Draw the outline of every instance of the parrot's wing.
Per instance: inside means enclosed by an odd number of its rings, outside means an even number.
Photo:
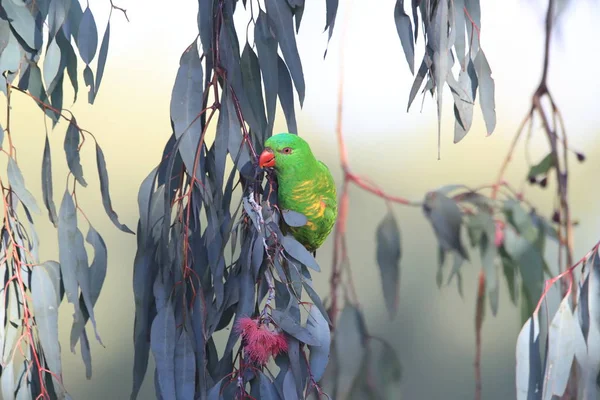
[[[329,188],[329,193],[321,197],[321,200],[325,203],[326,207],[325,212],[327,216],[333,220],[337,219],[337,212],[338,202],[337,198],[335,182],[331,173],[327,165],[320,161],[319,160],[319,164],[321,168],[321,171],[325,177],[328,183],[327,185]]]

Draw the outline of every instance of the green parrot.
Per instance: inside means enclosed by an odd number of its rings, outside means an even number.
[[[271,136],[265,143],[265,147],[259,158],[259,168],[273,168],[277,179],[278,187],[278,202],[281,210],[290,210],[303,214],[307,219],[306,225],[298,227],[290,227],[283,223],[284,231],[289,230],[297,241],[301,243],[309,251],[314,253],[324,242],[330,233],[335,223],[338,210],[336,188],[334,180],[327,166],[315,158],[308,143],[297,135],[289,133],[282,133]]]

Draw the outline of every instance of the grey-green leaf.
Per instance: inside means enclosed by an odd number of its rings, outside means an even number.
[[[190,399],[194,398],[195,381],[196,371],[196,362],[192,339],[189,332],[183,328],[175,346],[175,382],[177,397],[179,399]]]
[[[48,136],[46,134],[45,144],[42,162],[42,186],[43,200],[49,214],[49,219],[56,228],[58,220],[55,204],[53,198],[52,166],[50,145],[49,144]]]
[[[62,55],[65,59],[66,67],[70,82],[74,92],[74,98],[73,102],[75,102],[77,98],[78,88],[79,88],[78,79],[77,68],[78,58],[69,39],[66,38],[63,31],[59,31],[56,36],[56,40],[58,45],[60,46]]]
[[[517,400],[521,400],[540,399],[542,390],[542,365],[540,357],[539,340],[540,327],[537,312],[529,318],[523,326],[518,336],[516,346],[516,394]]]
[[[22,58],[22,50],[16,38],[9,29],[8,36],[8,41],[5,48],[0,55],[0,72],[8,71],[15,72],[18,70],[20,62]],[[0,18],[0,22],[3,22]]]
[[[280,56],[278,56],[278,94],[283,112],[287,122],[288,132],[297,134],[298,132],[296,121],[292,85],[288,69]]]
[[[397,0],[394,11],[394,16],[396,27],[408,65],[412,74],[414,75],[414,44],[412,26],[411,20],[404,10],[404,0]]]
[[[135,233],[125,225],[120,223],[117,214],[112,207],[109,188],[109,181],[105,158],[102,150],[100,146],[96,143],[96,151],[97,167],[99,175],[100,187],[102,198],[102,200],[105,211],[115,226],[123,232],[132,234]]]
[[[86,64],[90,64],[96,54],[98,42],[98,33],[94,17],[91,10],[88,5],[83,13],[79,26],[77,37],[77,44],[81,58]]]
[[[340,398],[344,398],[348,395],[353,383],[361,368],[366,351],[364,346],[365,340],[361,318],[358,309],[347,303],[339,316],[334,336],[334,346],[336,354],[336,362],[339,368],[338,373],[339,374],[338,389],[337,393]]]
[[[291,227],[299,227],[307,225],[307,218],[304,214],[291,210],[282,210],[282,215],[285,223]]]
[[[244,89],[249,101],[253,113],[257,120],[258,128],[260,135],[266,139],[265,134],[267,127],[267,123],[262,92],[260,67],[258,58],[249,43],[246,43],[240,59],[240,65],[242,74]]]
[[[426,52],[423,59],[416,76],[414,80],[409,94],[409,98],[407,108],[407,113],[410,107],[416,96],[429,69],[431,61],[427,52]]]
[[[546,364],[545,385],[544,383],[543,399],[552,399],[554,395],[560,397],[565,393],[575,355],[576,348],[583,348],[587,351],[583,335],[578,325],[577,321],[574,317],[569,304],[570,300],[570,296],[566,296],[561,302],[559,307],[550,325],[548,333],[548,350]]]
[[[308,329],[301,326],[288,314],[276,309],[272,310],[272,318],[275,323],[283,330],[300,341],[308,345],[313,346],[321,346],[321,342],[316,338],[312,334]]]
[[[550,169],[554,167],[554,159],[552,153],[549,153],[537,164],[531,167],[528,173],[528,178],[536,177],[540,175],[546,175],[550,170]]]
[[[516,261],[520,268],[520,272],[527,297],[529,303],[529,307],[533,308],[542,294],[543,281],[544,261],[538,249],[529,241],[524,237],[515,233],[513,229],[504,229],[504,247],[512,259]]]
[[[13,157],[9,157],[8,162],[8,179],[13,191],[19,198],[23,205],[33,212],[37,213],[41,212],[32,194],[26,189],[23,177],[21,172]]]
[[[180,66],[172,90],[170,106],[170,113],[174,132],[177,139],[184,135],[179,146],[179,152],[187,170],[190,176],[194,169],[194,161],[201,131],[200,124],[200,119],[197,117],[202,108],[203,88],[203,71],[195,40],[190,47],[183,53],[180,59]]]
[[[74,117],[70,121],[65,137],[64,144],[64,148],[66,155],[68,165],[71,172],[79,184],[86,187],[87,183],[83,176],[83,170],[80,161],[79,145],[80,139],[80,132]]]
[[[441,247],[445,250],[453,250],[468,260],[469,258],[467,253],[463,246],[461,236],[462,214],[456,202],[439,192],[427,193],[423,207],[426,215],[433,227]]]
[[[267,118],[267,127],[266,136],[271,136],[275,117],[278,88],[278,69],[277,42],[271,33],[266,14],[261,10],[256,21],[254,33],[255,42],[257,49],[260,68],[262,72],[262,78],[264,86],[265,96],[265,102]]]
[[[94,248],[94,259],[89,267],[89,271],[85,271],[83,275],[80,272],[80,276],[87,277],[88,284],[82,285],[82,293],[86,291],[84,298],[86,309],[81,319],[73,324],[71,332],[72,347],[73,349],[79,337],[83,337],[85,325],[90,317],[93,317],[93,309],[98,299],[106,276],[107,268],[107,250],[105,242],[98,232],[90,225],[86,237],[86,241]],[[83,262],[80,268],[88,268]],[[95,322],[93,319],[94,328],[96,332]]]
[[[457,55],[458,61],[461,67],[461,73],[465,68],[465,27],[464,0],[453,0],[454,9],[455,27],[455,39],[454,43],[455,51]]]
[[[67,189],[64,194],[59,211],[58,232],[59,258],[63,283],[68,302],[73,304],[75,308],[75,320],[81,319],[78,297],[78,290],[77,275],[78,269],[77,258],[74,250],[76,237],[78,232],[76,210],[72,197]]]
[[[487,130],[488,136],[494,131],[496,124],[495,99],[495,84],[493,79],[491,76],[492,71],[483,51],[480,48],[474,60],[475,69],[477,74],[479,86],[479,95],[480,104]]]
[[[62,370],[61,364],[60,349],[58,337],[58,305],[56,287],[60,284],[52,280],[57,278],[53,274],[49,274],[44,264],[38,265],[33,268],[31,288],[34,313],[40,340],[44,353],[44,357],[50,370],[56,375],[61,376]]]
[[[109,19],[103,38],[100,49],[96,75],[95,82],[95,89],[94,93],[97,94],[100,85],[102,80],[105,67],[106,63],[110,37],[110,21]]]
[[[473,88],[473,84],[477,84],[472,82],[468,71],[461,70],[459,73],[459,78],[457,83],[451,73],[448,74],[448,80],[454,99],[455,126],[454,137],[454,143],[457,143],[464,138],[471,127],[473,118],[474,100],[472,94],[474,92]]]
[[[380,355],[378,364],[379,368],[379,376],[380,380],[384,386],[401,381],[402,367],[398,356],[395,349],[391,345],[386,342],[382,342],[383,346]]]
[[[164,307],[159,310],[151,325],[150,340],[152,352],[156,361],[158,382],[163,399],[176,399],[175,376],[175,366],[174,362],[176,341],[176,324],[174,312],[170,300]]]
[[[55,78],[57,77],[59,70],[61,66],[61,50],[55,39],[49,43],[45,56],[43,70],[43,75],[44,81],[46,85],[48,94],[51,94],[57,84]]]
[[[273,22],[276,37],[287,65],[290,71],[290,74],[296,88],[299,98],[300,106],[303,105],[305,94],[305,84],[301,61],[297,48],[293,23],[293,16],[292,11],[287,2],[276,0],[265,0],[265,5],[267,14]]]
[[[54,0],[50,2],[49,8],[48,17],[49,36],[50,40],[54,38],[57,33],[62,27],[67,17],[72,0]]]
[[[306,248],[297,241],[291,235],[287,235],[281,238],[281,243],[287,253],[307,267],[312,269],[320,273],[320,267],[314,257],[310,254]]]
[[[324,317],[322,313],[317,306],[314,305],[310,307],[309,314],[307,318],[307,330],[320,342],[320,346],[308,346],[310,351],[309,360],[310,370],[316,382],[319,382],[322,377],[329,362],[331,341],[331,335],[328,322]]]
[[[434,71],[434,80],[437,91],[438,136],[438,159],[440,158],[441,136],[442,98],[444,84],[447,76],[450,70],[450,66],[448,62],[448,35],[447,31],[448,19],[448,3],[445,1],[440,1],[437,6],[431,31],[428,33],[431,38],[431,44],[434,51],[433,59]]]
[[[386,215],[377,228],[376,234],[377,250],[377,260],[381,276],[382,288],[386,306],[391,319],[397,312],[399,293],[400,271],[401,246],[400,239],[400,232],[395,218],[390,210]]]
[[[88,64],[85,66],[83,73],[85,86],[89,88],[88,93],[88,102],[89,104],[93,104],[95,97],[95,84],[93,72]]]
[[[9,20],[11,26],[14,32],[23,43],[25,45],[31,50],[38,50],[42,44],[42,34],[31,13],[26,3],[22,1],[16,1],[3,1],[2,6]]]

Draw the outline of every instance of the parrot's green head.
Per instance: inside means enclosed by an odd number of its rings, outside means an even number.
[[[308,143],[303,139],[297,135],[289,133],[282,133],[271,136],[265,143],[265,147],[259,158],[259,166],[262,168],[274,168],[278,174],[287,173],[309,169],[315,165],[316,161]]]

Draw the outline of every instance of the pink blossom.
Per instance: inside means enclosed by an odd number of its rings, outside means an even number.
[[[503,243],[504,239],[504,223],[501,221],[496,221],[495,224],[495,245],[498,249]]]
[[[245,352],[250,360],[255,363],[261,365],[265,365],[270,358],[282,353],[287,352],[288,345],[283,332],[278,332],[268,326],[268,324],[262,323],[258,317],[254,319],[247,317],[243,317],[238,321],[236,329],[241,334]]]

